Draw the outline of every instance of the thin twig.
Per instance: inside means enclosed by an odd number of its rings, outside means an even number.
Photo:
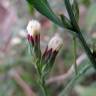
[[[76,60],[77,56],[76,58],[77,52],[77,44],[76,40],[77,40],[76,36],[73,36],[73,44],[74,48],[73,46],[74,58],[74,67],[76,75],[78,74],[78,70],[76,62]]]
[[[72,65],[68,72],[60,76],[52,77],[54,78],[49,78],[46,82],[46,84],[50,84],[50,83],[64,81],[66,79],[68,79],[74,72],[74,64],[72,64]],[[84,54],[80,55],[76,61],[77,67],[81,64],[83,60],[85,60],[87,56],[85,55],[87,54]]]

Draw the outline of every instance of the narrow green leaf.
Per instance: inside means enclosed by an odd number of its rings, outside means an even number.
[[[75,0],[74,1],[72,5],[72,7],[74,14],[75,17],[77,22],[78,22],[79,18],[79,9],[78,2]]]
[[[64,0],[65,5],[70,19],[71,21],[71,23],[74,29],[72,31],[76,32],[76,33],[80,31],[80,30],[75,17],[74,14],[73,10],[74,11],[72,8],[72,3],[71,5],[69,0]]]
[[[63,24],[65,28],[70,29],[72,29],[72,26],[70,20],[65,16],[61,14],[60,16]]]
[[[63,27],[63,25],[59,18],[57,17],[50,7],[47,1],[48,0],[27,0],[27,2],[33,5],[37,10],[38,11],[49,19],[56,24],[62,27]]]
[[[41,0],[45,3],[48,4],[48,1],[46,0]]]

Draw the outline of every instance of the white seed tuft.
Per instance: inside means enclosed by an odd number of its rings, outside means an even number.
[[[41,24],[36,20],[33,20],[29,21],[29,22],[27,26],[27,30],[29,35],[32,36],[36,36],[34,35],[40,34],[41,26]]]
[[[50,40],[50,41],[48,45],[48,49],[51,49],[51,47],[54,52],[56,50],[57,51],[62,47],[63,43],[63,41],[61,37],[57,34]]]

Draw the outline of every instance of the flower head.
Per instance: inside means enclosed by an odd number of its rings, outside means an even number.
[[[36,20],[33,20],[29,21],[29,22],[27,26],[28,37],[28,41],[32,43],[33,46],[35,43],[40,43],[40,36],[41,24]]]
[[[30,50],[34,52],[34,54],[37,58],[40,58],[41,55],[41,49],[40,49],[40,30],[41,30],[41,24],[37,20],[31,20],[31,21],[30,20],[27,27],[27,32],[28,32],[27,38],[30,45],[32,45],[33,50]],[[33,50],[34,50],[34,51]]]
[[[61,37],[57,34],[50,40],[50,41],[48,45],[48,49],[52,49],[53,51],[57,51],[62,47],[63,43],[63,41]]]
[[[50,40],[50,41],[43,55],[43,59],[44,57],[45,61],[49,61],[50,59],[50,62],[55,60],[55,58],[58,52],[62,46],[63,45],[63,41],[61,37],[57,34]]]
[[[36,20],[32,20],[30,21],[29,22],[27,28],[28,33],[30,36],[34,36],[38,34],[40,34],[41,27],[40,23]]]

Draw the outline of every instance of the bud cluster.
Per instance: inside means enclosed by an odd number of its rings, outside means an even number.
[[[49,42],[49,43],[46,48],[43,54],[41,53],[40,44],[40,34],[41,26],[39,22],[35,20],[31,20],[33,21],[29,21],[27,28],[28,35],[27,36],[28,42],[32,45],[32,49],[33,47],[36,54],[37,57],[35,57],[40,59],[41,58],[43,59],[40,61],[43,61],[43,63],[48,64],[53,64],[57,55],[57,54],[62,46],[63,45],[63,41],[59,35],[57,33]]]
[[[57,33],[50,41],[47,47],[46,48],[45,53],[44,51],[43,58],[46,60],[44,61],[49,61],[49,63],[54,62],[56,56],[58,52],[62,46],[63,45],[63,41],[59,35]]]

